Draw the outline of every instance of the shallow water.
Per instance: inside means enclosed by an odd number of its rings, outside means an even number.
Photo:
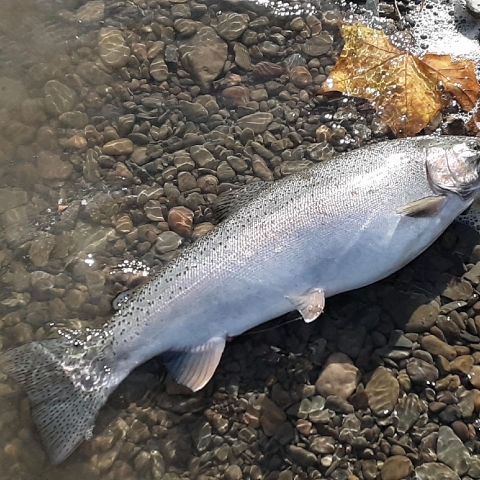
[[[374,139],[388,138],[388,130],[365,101],[340,97],[327,98],[315,94],[337,59],[342,45],[336,25],[339,8],[324,4],[302,7],[316,10],[316,16],[286,12],[284,6],[273,15],[269,6],[230,1],[205,3],[182,0],[110,1],[0,0],[0,268],[0,350],[55,335],[59,328],[99,327],[112,316],[111,302],[119,292],[142,283],[180,250],[213,227],[210,204],[220,192],[254,179],[275,180]],[[293,314],[239,337],[228,346],[216,375],[204,390],[192,396],[169,380],[160,361],[153,360],[130,375],[101,411],[92,440],[84,443],[61,467],[49,466],[29,416],[29,404],[17,386],[0,373],[0,479],[166,479],[223,477],[227,479],[358,478],[392,480],[416,475],[423,479],[441,474],[480,477],[477,411],[480,407],[480,304],[477,291],[479,251],[474,233],[457,226],[450,229],[430,250],[404,270],[381,283],[331,300],[321,320],[307,326]],[[330,354],[339,352],[349,357],[334,371],[325,369],[318,389],[314,386]]]

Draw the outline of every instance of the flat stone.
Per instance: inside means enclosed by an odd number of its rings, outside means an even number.
[[[423,348],[433,355],[441,355],[451,362],[457,355],[456,350],[451,346],[444,342],[434,335],[426,335],[421,339],[420,343]]]
[[[417,383],[428,385],[434,385],[439,377],[439,373],[437,368],[433,365],[421,359],[417,358],[414,358],[407,362],[406,369],[408,374],[412,382]]]
[[[361,377],[361,373],[348,356],[342,353],[332,353],[328,358],[315,384],[317,392],[324,397],[334,395],[346,401],[355,390]]]
[[[378,416],[386,416],[390,414],[394,408],[397,402],[399,391],[399,384],[397,380],[389,370],[384,367],[378,367],[374,372],[370,380],[367,384],[365,390],[368,396],[368,404],[374,414]]]
[[[190,102],[182,100],[178,103],[178,107],[186,118],[191,121],[200,123],[205,122],[208,120],[209,115],[207,110],[204,106],[199,103]]]
[[[460,480],[460,478],[455,472],[445,465],[442,465],[441,463],[432,462],[421,465],[415,469],[415,476],[416,480]]]
[[[426,402],[422,400],[415,394],[410,393],[399,400],[391,416],[393,425],[396,427],[398,433],[402,435],[409,431],[417,421],[422,413],[426,412],[427,408]]]
[[[180,246],[182,242],[182,238],[176,233],[171,231],[167,231],[160,234],[155,244],[155,249],[158,253],[162,254],[168,252],[176,250]]]
[[[174,207],[169,211],[168,216],[168,222],[170,229],[179,235],[183,237],[187,238],[191,237],[193,230],[193,225],[194,213],[189,209],[180,205],[179,207]]]
[[[413,469],[413,465],[411,461],[408,457],[401,455],[395,455],[388,458],[383,465],[380,472],[382,480],[400,480],[407,477],[412,473]]]
[[[317,464],[317,459],[316,455],[303,448],[293,445],[287,445],[287,452],[294,462],[305,468],[312,467]]]
[[[269,125],[273,120],[273,114],[266,112],[259,112],[247,115],[241,118],[237,122],[237,124],[241,129],[250,128],[254,133],[259,134],[265,132]]]
[[[470,371],[468,375],[469,380],[472,386],[476,388],[480,388],[480,365],[474,365],[470,370]]]
[[[467,473],[470,465],[470,454],[463,443],[449,426],[441,426],[438,433],[437,452],[438,460],[451,468],[454,472],[460,476],[462,476]]]
[[[45,108],[50,114],[58,116],[68,111],[72,110],[76,103],[77,96],[74,90],[67,86],[56,80],[51,80],[46,83],[44,88],[45,102]]]
[[[126,138],[119,138],[121,139],[116,139],[106,143],[102,148],[102,152],[107,155],[117,156],[120,155],[127,155],[132,153],[134,149],[134,144],[130,139]]]
[[[107,66],[113,68],[120,68],[126,65],[130,57],[131,52],[124,39],[121,31],[115,28],[108,27],[100,29],[98,36],[99,55],[103,63]]]
[[[163,56],[159,55],[151,62],[150,67],[150,75],[157,81],[162,82],[167,80],[169,72]]]
[[[470,355],[460,355],[450,362],[450,372],[464,375],[468,375],[474,363],[474,358]]]
[[[197,33],[190,38],[181,42],[179,46],[180,58],[181,63],[184,69],[189,72],[201,88],[203,92],[208,93],[214,80],[220,75],[227,59],[228,53],[228,47],[224,40],[220,38],[213,28],[208,26],[204,26],[199,29]]]
[[[85,25],[89,25],[100,22],[104,19],[105,15],[105,6],[103,0],[91,0],[76,10],[75,17],[76,21]]]
[[[249,16],[245,14],[231,13],[226,13],[218,16],[218,23],[216,27],[216,31],[221,37],[228,41],[236,40],[246,29],[248,25],[249,20]]]
[[[22,205],[25,205],[28,201],[28,193],[24,190],[20,188],[13,187],[11,188],[0,188],[0,215],[7,211]]]
[[[40,176],[45,179],[58,180],[66,180],[70,176],[73,171],[73,165],[67,160],[62,160],[58,154],[52,152],[42,151],[37,155],[37,165]]]

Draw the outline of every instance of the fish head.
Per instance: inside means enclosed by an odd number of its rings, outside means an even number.
[[[468,200],[475,196],[480,189],[480,138],[468,137],[439,137],[434,139],[425,139],[423,144],[425,149],[427,175],[430,183],[433,190],[439,193],[443,193],[449,191],[459,195],[463,200]]]

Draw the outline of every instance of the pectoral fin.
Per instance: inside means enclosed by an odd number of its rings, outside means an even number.
[[[194,392],[203,388],[209,381],[213,375],[220,361],[225,345],[225,338],[217,337],[213,337],[206,343],[185,351],[172,351],[164,354],[164,360],[170,373],[178,383],[188,387]]]
[[[310,289],[302,295],[287,297],[294,306],[300,313],[307,324],[315,320],[323,311],[325,304],[325,295],[323,290],[319,289]]]
[[[405,205],[397,209],[396,213],[404,216],[417,217],[424,217],[433,216],[439,213],[444,204],[446,197],[442,195],[438,196],[431,196],[416,200]]]

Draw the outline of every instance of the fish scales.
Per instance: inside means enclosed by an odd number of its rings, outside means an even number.
[[[32,414],[51,462],[62,462],[84,439],[89,437],[99,410],[113,390],[136,366],[161,353],[170,372],[177,381],[195,390],[202,388],[212,377],[222,354],[226,339],[296,308],[308,323],[321,315],[327,297],[372,283],[399,269],[425,250],[478,195],[480,140],[463,137],[432,137],[389,141],[347,153],[278,182],[253,184],[224,196],[216,208],[226,219],[212,231],[187,248],[151,281],[139,289],[103,329],[64,332],[61,338],[25,344],[0,355],[0,367],[26,390],[32,409]]]

